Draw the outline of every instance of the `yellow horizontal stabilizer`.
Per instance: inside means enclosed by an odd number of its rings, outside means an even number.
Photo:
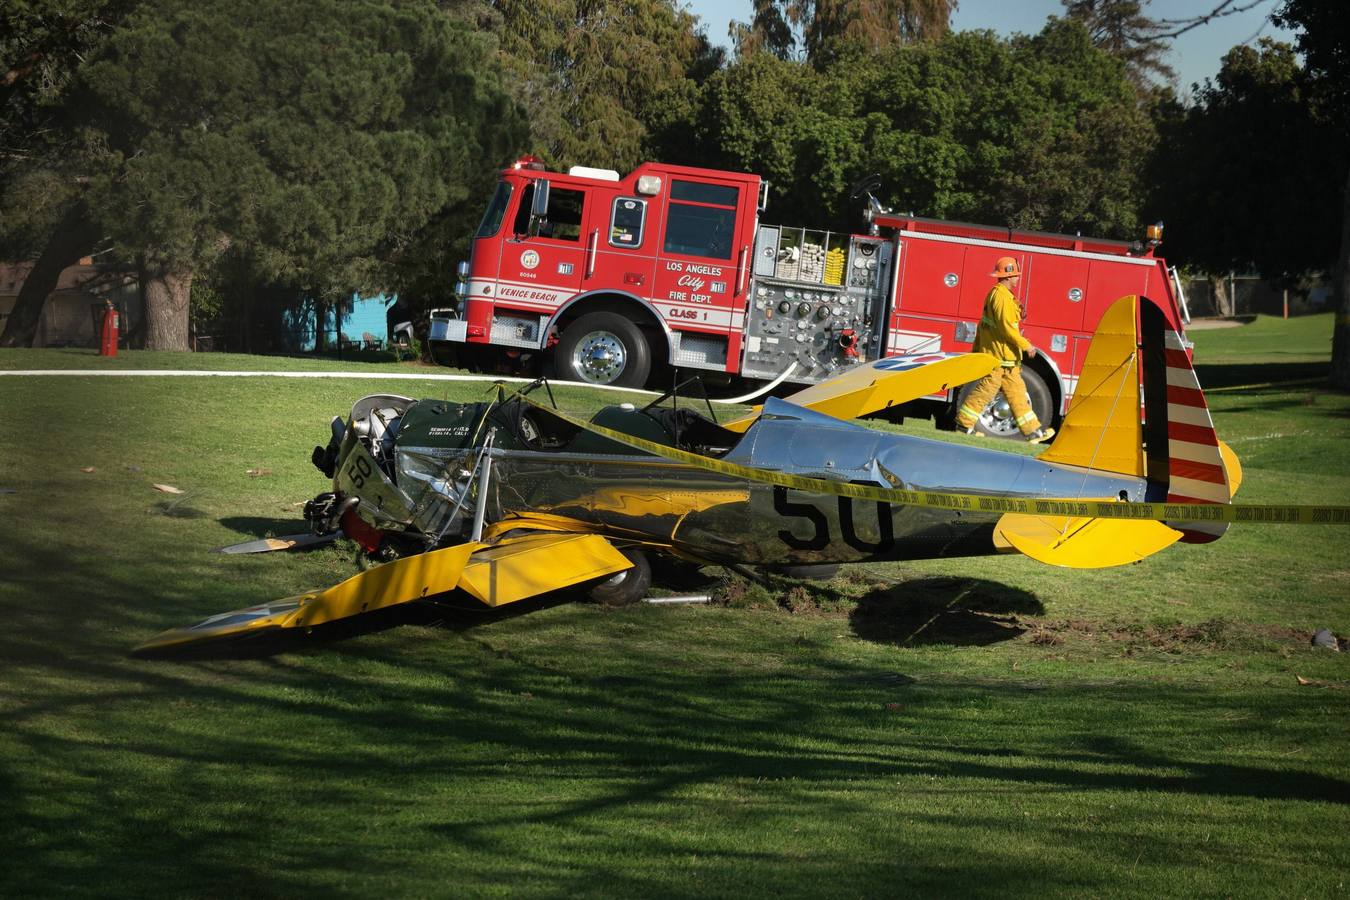
[[[1004,541],[1023,554],[1045,564],[1073,568],[1105,568],[1139,561],[1169,546],[1181,537],[1181,533],[1156,521],[1057,517],[1008,513],[1001,517],[995,528],[995,545]]]
[[[784,398],[790,402],[845,421],[979,379],[993,371],[1000,364],[994,356],[983,353],[966,353],[924,362],[925,356],[893,357],[857,366],[835,377]],[[750,415],[725,424],[728,429],[742,433],[757,419],[762,407],[757,407]]]
[[[1091,340],[1069,409],[1052,445],[1038,457],[1041,461],[1074,465],[1136,476],[1145,475],[1137,360],[1136,297],[1132,295],[1117,299],[1104,313]]]
[[[135,652],[156,651],[237,636],[269,629],[310,627],[452,590],[457,584],[465,563],[480,544],[471,543],[406,557],[369,569],[323,591],[299,595],[262,605],[216,615],[191,626],[166,631],[135,648]]]
[[[1227,443],[1219,439],[1218,445],[1228,483],[1230,497],[1235,496],[1242,481],[1243,471],[1239,460],[1235,453]]]
[[[488,606],[499,606],[628,569],[633,564],[604,537],[593,534],[537,533],[506,539],[497,545],[479,550],[464,569],[458,585]]]

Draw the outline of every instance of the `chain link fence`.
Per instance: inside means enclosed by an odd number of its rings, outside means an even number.
[[[1207,277],[1182,278],[1182,286],[1192,318],[1267,315],[1282,316],[1286,314],[1293,316],[1321,312],[1331,308],[1332,298],[1330,285],[1320,280],[1300,283],[1287,289],[1276,283],[1248,275],[1226,275],[1220,279],[1221,284],[1216,291],[1216,285]],[[1224,310],[1218,290],[1230,299],[1229,311]]]

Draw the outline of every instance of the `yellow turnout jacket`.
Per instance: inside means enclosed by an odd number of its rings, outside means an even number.
[[[995,285],[986,298],[983,312],[972,348],[973,352],[986,352],[999,358],[1004,366],[1015,366],[1020,364],[1022,353],[1033,345],[1020,333],[1021,310],[1014,296],[1009,289],[1000,283]]]

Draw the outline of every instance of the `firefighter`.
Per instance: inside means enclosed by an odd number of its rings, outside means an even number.
[[[975,429],[976,419],[1001,390],[1007,399],[1019,429],[1031,444],[1049,440],[1055,433],[1053,427],[1042,427],[1031,405],[1029,395],[1021,374],[1021,357],[1035,358],[1037,350],[1020,332],[1021,310],[1014,293],[1022,275],[1018,263],[1013,257],[1002,257],[997,260],[991,276],[999,280],[987,295],[972,351],[989,353],[1002,361],[999,368],[979,381],[958,408],[957,424],[969,434],[979,434]]]

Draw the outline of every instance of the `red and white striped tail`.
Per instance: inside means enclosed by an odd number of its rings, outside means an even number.
[[[1180,335],[1167,327],[1164,331],[1165,344],[1168,454],[1168,502],[1209,503],[1230,503],[1232,494],[1219,447],[1219,441],[1203,394]],[[1166,523],[1184,534],[1181,540],[1192,543],[1207,543],[1223,536],[1228,523]]]

